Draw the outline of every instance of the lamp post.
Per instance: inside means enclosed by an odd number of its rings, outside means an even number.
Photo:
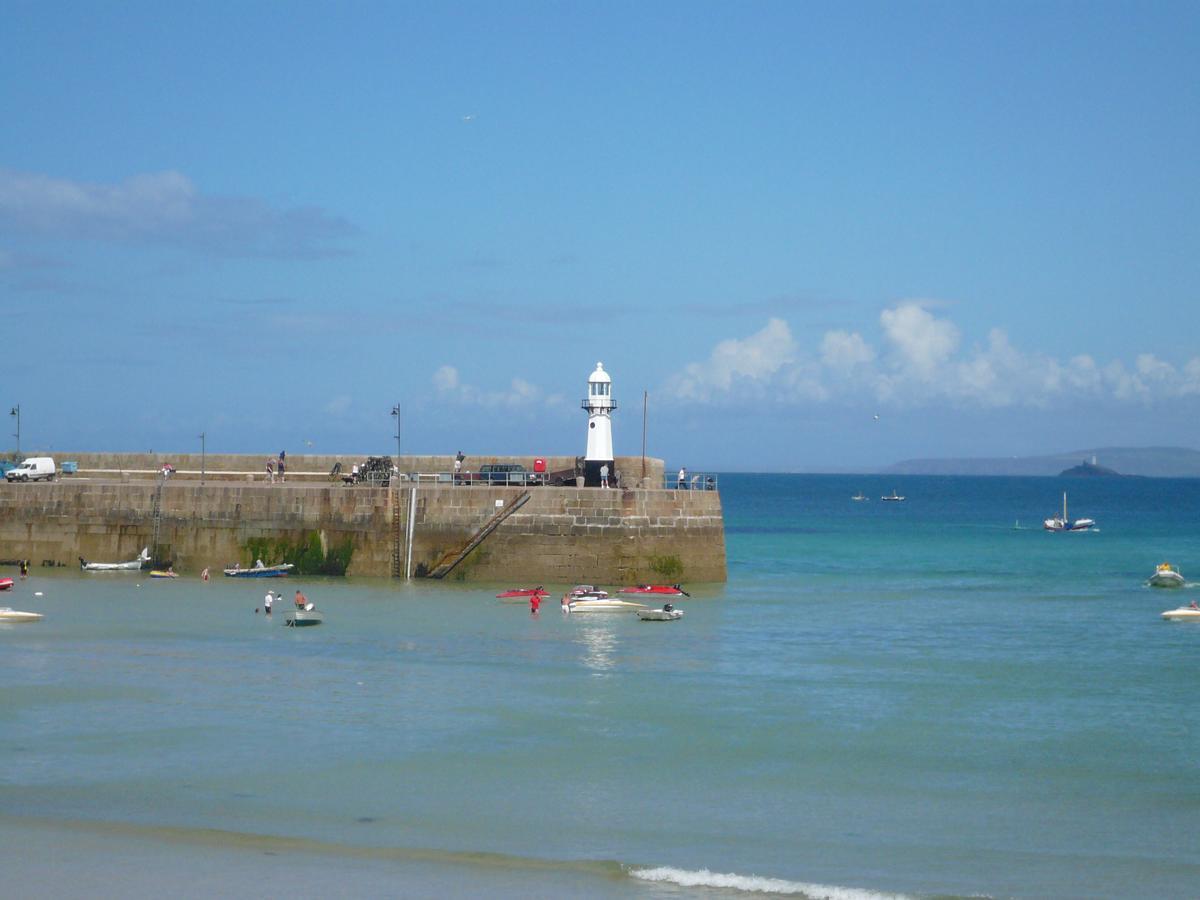
[[[202,460],[201,485],[205,484],[206,470],[206,432],[202,432],[198,435],[202,445]]]
[[[398,470],[400,459],[400,405],[398,401],[393,407],[390,414],[396,419],[396,433],[394,436],[397,443],[397,451],[395,464]]]
[[[9,414],[15,417],[16,423],[16,430],[15,434],[16,442],[16,453],[17,461],[20,461],[20,406],[19,403],[12,408]]]

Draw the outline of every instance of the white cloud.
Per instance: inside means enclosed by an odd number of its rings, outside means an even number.
[[[484,406],[494,408],[501,407],[511,409],[534,406],[540,403],[552,405],[560,401],[560,395],[545,397],[541,389],[520,377],[512,378],[507,389],[486,391],[462,381],[456,368],[449,365],[443,365],[436,370],[431,379],[435,389],[442,400],[468,405]]]
[[[136,175],[114,184],[96,184],[0,168],[0,225],[50,237],[122,242],[159,242],[220,255],[307,258],[338,254],[337,242],[357,232],[349,222],[312,207],[276,208],[257,198],[203,194],[184,174],[172,171]]]
[[[913,370],[922,377],[930,378],[936,369],[950,357],[957,348],[959,341],[959,330],[950,321],[937,319],[917,302],[907,302],[893,309],[884,310],[880,316],[880,323],[887,339],[893,346],[902,366]]]
[[[677,399],[696,402],[737,403],[775,399],[787,403],[857,402],[912,407],[944,403],[978,408],[1041,407],[1084,400],[1151,403],[1200,394],[1200,356],[1178,367],[1149,353],[1138,354],[1131,367],[1119,359],[1100,366],[1090,354],[1078,354],[1064,361],[1018,349],[1000,327],[991,329],[984,344],[962,349],[960,329],[952,321],[931,312],[927,302],[906,301],[883,311],[878,318],[883,352],[877,351],[860,332],[833,328],[823,335],[813,355],[798,347],[786,322],[772,318],[762,330],[747,337],[722,340],[705,362],[692,362],[666,381],[666,391]]]
[[[684,399],[706,399],[710,394],[728,392],[736,382],[748,388],[769,381],[772,376],[793,360],[795,345],[788,325],[782,319],[772,318],[762,330],[744,339],[730,339],[719,342],[705,363],[691,363],[672,380],[671,392]]]

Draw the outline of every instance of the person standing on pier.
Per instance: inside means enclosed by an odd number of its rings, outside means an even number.
[[[608,478],[609,474],[609,468],[606,462],[601,466],[600,471],[601,488],[605,489],[609,488]]]
[[[269,457],[265,463],[267,481],[270,483],[274,483],[275,479],[275,467],[274,458]]]

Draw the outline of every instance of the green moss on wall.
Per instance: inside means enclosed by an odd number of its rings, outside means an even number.
[[[291,563],[295,566],[294,573],[301,575],[345,575],[354,553],[353,540],[349,537],[323,550],[320,534],[314,530],[295,538],[288,536],[249,538],[243,546],[246,556],[242,561],[244,566],[252,566],[258,558],[268,565]]]
[[[650,558],[650,568],[667,583],[673,583],[682,579],[684,568],[682,563],[678,556],[670,555],[657,556],[653,555]]]

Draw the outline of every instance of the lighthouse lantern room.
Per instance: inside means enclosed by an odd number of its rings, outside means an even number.
[[[587,449],[585,457],[585,485],[590,486],[599,486],[601,477],[600,472],[602,466],[607,465],[609,469],[610,483],[614,483],[615,475],[611,423],[611,413],[617,408],[612,398],[611,377],[604,371],[602,363],[598,362],[595,370],[588,379],[588,395],[582,402],[582,407],[588,412],[588,428]]]

